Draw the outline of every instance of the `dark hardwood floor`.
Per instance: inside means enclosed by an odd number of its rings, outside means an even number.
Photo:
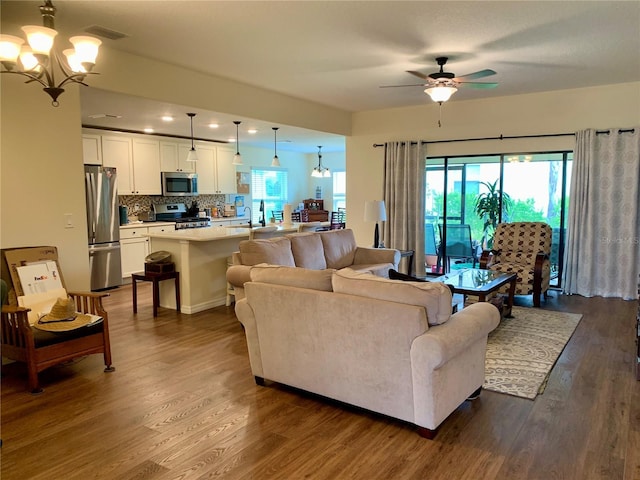
[[[156,319],[152,318],[150,283],[139,286],[138,315],[132,315],[130,286],[118,288],[107,298],[115,373],[104,373],[101,355],[90,356],[40,373],[44,393],[34,397],[26,390],[26,371],[21,364],[3,365],[1,402],[2,480],[145,479],[453,479],[640,479],[640,382],[635,381],[635,302],[598,298],[566,297],[553,292],[542,308],[582,313],[584,317],[551,374],[546,391],[533,401],[485,391],[477,402],[465,402],[443,424],[434,441],[422,439],[411,425],[267,382],[266,387],[257,387],[251,374],[243,331],[231,307],[221,307],[192,316],[161,308]],[[518,298],[518,305],[531,304],[525,298]]]

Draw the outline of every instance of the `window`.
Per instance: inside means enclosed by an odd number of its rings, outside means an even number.
[[[333,211],[337,211],[339,207],[340,208],[346,208],[346,171],[335,171],[332,173],[333,179]]]
[[[252,204],[251,209],[253,222],[261,221],[260,203],[264,200],[264,217],[268,220],[271,216],[272,210],[284,210],[284,205],[288,199],[287,189],[288,183],[287,170],[271,169],[251,169],[251,178]]]
[[[492,229],[485,229],[484,221],[475,214],[475,201],[479,194],[486,194],[489,185],[495,182],[499,190],[501,180],[504,193],[508,194],[509,208],[502,214],[501,222],[525,221],[542,221],[552,226],[551,277],[551,286],[560,286],[565,235],[565,221],[568,211],[568,194],[571,175],[573,155],[569,150],[560,152],[505,154],[482,156],[435,158],[428,158],[426,167],[425,224],[436,232],[444,214],[444,194],[446,177],[446,224],[466,224],[470,226],[473,245],[487,248],[487,239],[492,236]]]

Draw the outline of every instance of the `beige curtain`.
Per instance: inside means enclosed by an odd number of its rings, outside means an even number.
[[[385,144],[384,199],[387,211],[387,220],[383,225],[383,239],[387,247],[403,250],[414,250],[413,266],[415,275],[425,275],[424,260],[424,227],[425,205],[425,149],[421,142],[403,141],[405,142],[389,142]]]
[[[565,293],[587,296],[620,297],[629,300],[637,298],[637,279],[640,272],[640,128],[622,130],[612,129],[605,133],[597,133],[592,129],[577,132],[570,192],[570,199],[564,264],[563,287]]]

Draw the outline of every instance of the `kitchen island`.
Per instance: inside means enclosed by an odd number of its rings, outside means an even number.
[[[195,228],[147,234],[150,240],[150,253],[162,250],[170,252],[176,268],[180,273],[181,313],[192,314],[225,304],[226,298],[226,274],[228,258],[239,249],[239,242],[249,238],[250,228],[237,228],[226,226],[214,226],[203,228]],[[172,282],[162,282],[160,286],[160,306],[175,309],[175,295]],[[284,234],[298,231],[298,224],[278,225],[278,230]]]

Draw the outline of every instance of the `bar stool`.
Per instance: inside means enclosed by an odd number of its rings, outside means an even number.
[[[131,276],[132,282],[133,304],[133,314],[137,313],[137,288],[136,281],[151,281],[153,284],[153,316],[157,318],[157,311],[159,304],[159,282],[164,280],[173,279],[175,280],[176,310],[180,313],[180,297],[179,276],[179,272],[174,271],[160,273],[152,272],[143,272],[133,273]]]

